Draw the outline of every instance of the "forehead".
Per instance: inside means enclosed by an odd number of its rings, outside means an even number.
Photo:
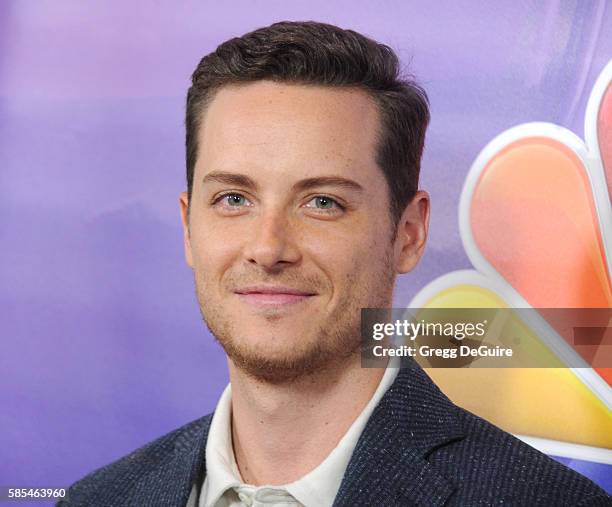
[[[374,170],[379,124],[379,113],[374,101],[364,90],[309,85],[277,83],[269,81],[259,81],[254,83],[226,86],[219,90],[205,111],[199,134],[199,153],[196,170],[201,176],[213,170],[258,169],[280,173],[311,176],[316,172],[349,171],[355,176]]]

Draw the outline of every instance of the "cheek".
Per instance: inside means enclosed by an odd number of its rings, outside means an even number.
[[[350,232],[345,234],[337,230],[335,234],[315,237],[311,236],[304,244],[309,245],[303,249],[311,259],[325,272],[335,285],[343,286],[343,291],[354,292],[369,284],[372,276],[371,270],[376,271],[379,255],[378,251],[380,248],[370,235],[363,233],[359,235]]]
[[[219,271],[233,259],[238,248],[237,243],[228,233],[221,228],[208,226],[196,222],[192,227],[191,236],[191,247],[195,270],[201,274],[214,275],[215,271]]]

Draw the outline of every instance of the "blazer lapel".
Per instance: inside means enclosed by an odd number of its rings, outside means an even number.
[[[456,488],[452,482],[439,474],[427,460],[427,456],[437,448],[464,436],[454,405],[449,401],[415,362],[411,360],[403,364],[394,383],[384,396],[370,418],[355,448],[334,503],[334,507],[364,505],[413,505],[434,506],[443,505]]]
[[[182,507],[186,505],[191,490],[194,483],[199,489],[203,482],[206,467],[205,460],[205,447],[212,414],[194,422],[180,432],[174,441],[168,444],[174,444],[167,453],[159,453],[160,457],[158,462],[151,463],[150,470],[146,475],[139,479],[130,491],[130,498],[126,498],[126,505],[169,505]]]
[[[181,506],[185,506],[191,490],[194,485],[197,487],[197,499],[199,497],[206,473],[206,456],[205,452],[209,429],[213,413],[205,418],[200,426],[195,428],[190,432],[185,434],[178,438],[175,447],[175,451],[177,466],[182,471],[179,484],[181,489],[182,501]]]

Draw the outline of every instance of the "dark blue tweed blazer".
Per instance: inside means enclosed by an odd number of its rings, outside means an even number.
[[[334,506],[486,506],[493,505],[516,506],[612,506],[612,498],[594,483],[482,419],[454,405],[437,387],[420,367],[412,361],[400,373],[373,413],[354,451],[342,481]],[[58,503],[64,506],[185,506],[193,484],[202,484],[206,472],[205,447],[211,419],[211,414],[188,424],[150,443],[121,459],[86,476],[70,488],[68,501]]]

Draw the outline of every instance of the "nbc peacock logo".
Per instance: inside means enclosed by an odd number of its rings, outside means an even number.
[[[435,279],[420,291],[410,303],[409,308],[555,308],[612,308],[612,64],[611,60],[599,76],[590,95],[585,115],[585,140],[559,125],[538,122],[519,125],[504,132],[492,140],[476,158],[464,183],[459,208],[461,241],[474,269],[452,272]],[[612,368],[600,367],[574,367],[578,361],[569,360],[567,368],[426,368],[427,372],[454,401],[585,474],[610,489],[612,473]],[[556,353],[560,350],[579,355],[551,326],[548,333],[526,327],[526,331]]]

